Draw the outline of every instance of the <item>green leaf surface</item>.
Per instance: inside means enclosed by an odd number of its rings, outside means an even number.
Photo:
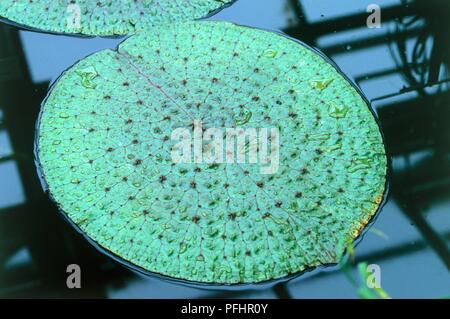
[[[4,18],[23,26],[47,32],[104,36],[131,34],[141,30],[167,23],[186,21],[203,18],[234,2],[233,0],[121,0],[0,0],[0,18]]]
[[[38,153],[40,168],[51,195],[64,213],[90,238],[125,261],[148,271],[195,282],[222,284],[252,283],[281,278],[323,265],[338,263],[345,245],[357,237],[379,208],[385,189],[387,159],[379,127],[367,104],[356,89],[328,61],[307,47],[277,34],[221,22],[192,22],[165,26],[132,36],[121,44],[117,51],[105,50],[84,59],[64,73],[56,83],[43,106],[39,124]],[[192,130],[194,120],[202,120],[204,128],[280,128],[279,169],[273,174],[261,174],[260,165],[251,163],[175,164],[170,153],[174,145],[171,134],[177,127]]]

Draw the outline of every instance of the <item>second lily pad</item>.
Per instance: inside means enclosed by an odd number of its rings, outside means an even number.
[[[0,0],[0,18],[4,18],[23,26],[47,32],[104,36],[131,34],[155,26],[167,23],[186,21],[203,18],[234,2],[236,0],[193,0],[187,1],[179,0],[62,0]]]

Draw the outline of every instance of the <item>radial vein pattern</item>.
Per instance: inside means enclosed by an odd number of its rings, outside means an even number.
[[[24,26],[48,32],[105,36],[130,34],[154,26],[173,22],[186,21],[203,18],[236,0],[111,0],[0,0],[0,16]]]
[[[120,45],[117,51],[102,51],[83,60],[64,73],[53,88],[43,108],[39,126],[38,153],[42,172],[50,193],[63,212],[87,235],[107,250],[146,270],[175,278],[207,283],[252,283],[279,278],[318,266],[337,262],[346,243],[351,242],[375,214],[383,196],[386,171],[386,157],[379,128],[365,101],[347,80],[331,65],[315,52],[289,39],[267,32],[216,21],[173,25],[133,36]],[[279,170],[272,174],[261,174],[260,167],[252,163],[175,164],[171,155],[174,144],[170,134],[177,128],[194,129],[193,120],[201,120],[204,128],[276,128],[280,131]]]

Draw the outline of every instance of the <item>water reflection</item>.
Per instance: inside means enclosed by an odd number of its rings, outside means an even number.
[[[373,227],[387,235],[386,239],[369,232],[356,250],[357,260],[380,264],[383,276],[383,287],[394,297],[437,297],[448,295],[450,260],[449,252],[450,224],[448,215],[450,204],[450,180],[449,71],[449,26],[450,6],[445,0],[409,1],[390,0],[378,1],[382,8],[382,28],[369,30],[366,26],[366,1],[346,1],[346,5],[336,6],[333,0],[264,0],[241,0],[213,18],[282,31],[320,49],[333,59],[346,74],[360,86],[379,116],[392,162],[390,198]],[[355,289],[337,269],[297,279],[271,290],[222,292],[193,289],[135,275],[97,252],[60,219],[52,205],[42,191],[34,168],[33,155],[34,126],[41,102],[45,96],[49,85],[64,70],[81,58],[100,49],[115,47],[121,39],[81,39],[24,32],[2,24],[0,28],[0,285],[0,296],[111,297],[249,297],[260,298],[283,297],[356,297]],[[70,290],[65,287],[66,265],[78,263],[83,269],[83,290]]]

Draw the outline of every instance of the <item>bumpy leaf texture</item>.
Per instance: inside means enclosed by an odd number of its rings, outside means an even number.
[[[61,33],[106,36],[131,34],[148,28],[166,23],[186,21],[203,18],[234,2],[234,0],[110,0],[0,0],[0,16],[14,22],[27,27],[48,32]]]
[[[337,263],[345,245],[356,238],[378,210],[385,190],[387,160],[379,128],[367,104],[354,87],[325,59],[307,47],[277,34],[221,22],[197,22],[171,25],[133,36],[121,44],[117,51],[105,50],[88,57],[66,71],[56,83],[43,106],[39,125],[38,154],[41,171],[52,197],[66,215],[90,238],[125,262],[155,273],[196,282],[221,284],[254,283],[283,277],[322,265]],[[272,174],[262,174],[258,164],[246,163],[174,163],[171,153],[175,144],[170,135],[177,127],[192,131],[196,120],[202,120],[203,128],[278,128],[280,132],[279,170]]]

